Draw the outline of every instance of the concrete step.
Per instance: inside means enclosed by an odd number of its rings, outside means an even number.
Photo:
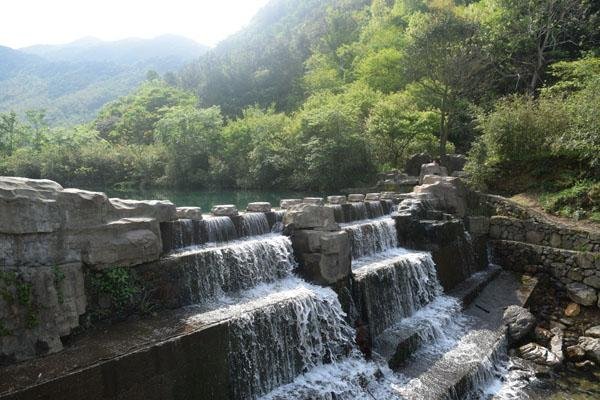
[[[430,400],[443,399],[463,399],[476,390],[483,381],[490,377],[490,369],[497,357],[504,352],[506,341],[506,329],[502,322],[503,311],[510,305],[524,305],[538,282],[532,278],[523,280],[520,275],[504,271],[491,281],[464,312],[464,316],[469,320],[463,335],[458,335],[452,343],[444,345],[448,347],[444,352],[433,352],[419,351],[399,372],[409,379],[407,383],[397,387],[397,393],[407,399],[415,400],[424,399]]]
[[[408,318],[402,321],[397,325],[386,330],[374,340],[374,350],[388,361],[390,368],[399,369],[413,353],[426,343],[435,339],[436,329],[440,329],[472,302],[488,283],[498,276],[501,271],[500,267],[491,265],[485,270],[473,275],[446,295],[435,300],[412,318]]]

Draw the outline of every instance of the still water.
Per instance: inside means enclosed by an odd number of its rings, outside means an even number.
[[[118,190],[110,188],[89,188],[89,190],[104,192],[110,197],[116,197],[128,199],[143,200],[170,200],[177,206],[197,206],[201,207],[203,211],[209,211],[213,205],[222,204],[234,204],[241,210],[245,209],[249,202],[266,201],[271,203],[273,207],[278,207],[281,199],[290,198],[301,198],[307,196],[316,196],[319,194],[307,192],[271,191],[211,191],[189,190],[163,189],[134,189]]]

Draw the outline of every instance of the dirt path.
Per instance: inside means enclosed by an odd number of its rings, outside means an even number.
[[[574,219],[561,217],[547,213],[541,206],[536,196],[528,193],[521,193],[509,198],[513,201],[522,206],[526,207],[530,210],[539,215],[542,219],[546,219],[555,224],[562,225],[569,228],[574,229],[597,233],[600,233],[600,224],[587,220],[574,221]]]

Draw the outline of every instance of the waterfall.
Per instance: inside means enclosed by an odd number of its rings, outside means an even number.
[[[265,234],[269,233],[270,229],[268,221],[265,213],[261,212],[249,212],[241,215],[242,221],[243,236],[253,236]]]
[[[160,223],[161,234],[164,252],[169,252],[173,250],[180,249],[188,246],[197,245],[202,243],[207,240],[203,237],[203,221],[199,220],[182,219]]]
[[[352,208],[351,217],[351,221],[355,221],[367,219],[369,218],[368,216],[367,209],[365,203],[361,202],[354,202],[352,203],[348,203],[350,204]]]
[[[353,347],[354,330],[344,321],[344,314],[336,295],[332,290],[309,285],[304,285],[288,292],[278,293],[276,297],[287,297],[277,302],[265,305],[241,316],[230,323],[229,341],[230,345],[229,360],[233,385],[232,389],[233,399],[255,399],[282,385],[292,382],[297,376],[321,365],[335,362],[347,356]]]
[[[382,205],[382,206],[384,210],[384,214],[391,214],[394,210],[395,205],[392,199],[384,199]]]
[[[390,218],[383,218],[366,222],[344,225],[343,229],[349,233],[352,249],[352,257],[355,259],[381,252],[397,247],[398,243],[394,220]]]
[[[367,211],[367,214],[369,218],[379,218],[383,216],[384,214],[384,210],[380,201],[368,201],[364,203],[366,207]]]
[[[182,275],[180,285],[187,289],[187,303],[205,303],[225,294],[233,293],[252,288],[263,283],[273,282],[279,279],[289,276],[296,266],[290,240],[286,236],[272,235],[267,237],[263,236],[258,239],[252,239],[235,241],[219,246],[203,246],[190,248],[170,256],[166,261],[178,265]]]
[[[238,238],[238,234],[231,218],[224,216],[220,217],[212,217],[204,219],[208,235],[208,242],[224,242],[236,239]]]
[[[285,214],[285,210],[276,210],[275,212],[274,210],[275,222],[271,231],[275,233],[277,233],[282,232],[284,227],[283,224],[283,218]]]
[[[354,270],[355,277],[362,296],[362,306],[369,320],[369,327],[373,338],[378,335],[404,318],[410,316],[438,296],[442,294],[443,290],[438,280],[434,263],[429,253],[408,253],[391,258],[366,264]]]

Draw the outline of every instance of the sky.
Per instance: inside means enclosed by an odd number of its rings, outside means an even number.
[[[172,34],[184,36],[206,45],[213,46],[247,24],[258,10],[269,0],[6,0],[1,3],[0,22],[0,45],[17,48],[38,44],[56,44],[67,43],[83,37],[91,36],[104,40],[117,40],[132,37],[151,38],[164,34]]]

